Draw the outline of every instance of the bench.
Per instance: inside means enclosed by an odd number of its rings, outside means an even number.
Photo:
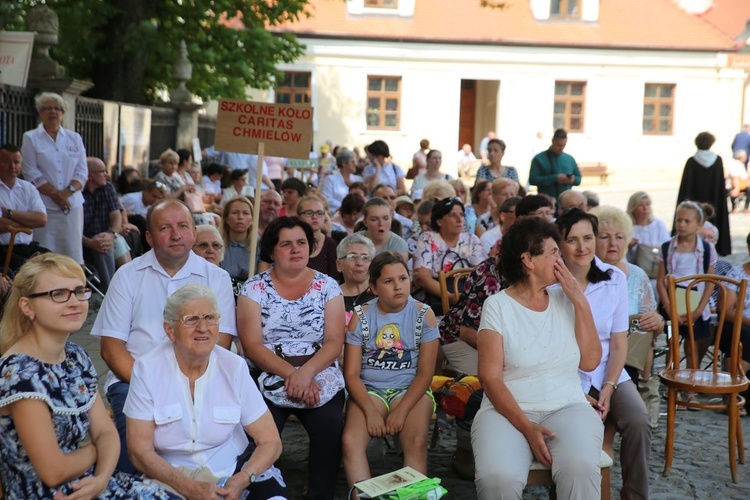
[[[590,163],[582,163],[578,165],[580,173],[582,177],[600,177],[600,184],[606,183],[609,174],[607,165],[603,162],[594,162]]]

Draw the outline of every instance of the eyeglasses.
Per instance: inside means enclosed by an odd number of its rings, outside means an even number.
[[[73,294],[74,294],[79,301],[84,301],[89,300],[92,294],[91,288],[81,287],[74,290],[64,289],[56,289],[44,292],[41,292],[28,295],[27,298],[36,298],[49,296],[53,302],[60,303],[64,303],[68,302]]]
[[[552,218],[553,214],[553,212],[549,209],[539,209],[529,214],[534,216],[541,217]]]
[[[315,217],[320,218],[324,217],[326,213],[322,210],[316,211],[311,210],[307,210],[302,212],[301,211],[300,215],[311,218]]]
[[[210,313],[212,314],[201,315],[186,315],[181,318],[180,319],[184,326],[192,328],[198,326],[201,320],[204,320],[207,326],[214,326],[218,324],[221,318],[220,314],[216,313]]]
[[[201,250],[205,251],[209,249],[209,247],[216,251],[220,251],[225,247],[220,243],[215,242],[213,243],[206,242],[202,242],[194,245],[194,248],[197,248]]]
[[[93,174],[99,174],[106,173],[106,170],[98,170],[96,171],[91,171],[88,173]]]
[[[60,112],[64,112],[64,109],[60,107],[52,106],[48,106],[40,108],[40,111],[45,112],[53,111]]]
[[[350,262],[359,262],[368,263],[373,259],[369,255],[365,254],[361,254],[349,253],[341,258],[340,260],[346,260]]]

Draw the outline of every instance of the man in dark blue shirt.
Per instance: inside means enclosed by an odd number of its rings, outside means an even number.
[[[101,284],[102,291],[105,292],[115,271],[115,251],[114,246],[116,235],[120,232],[122,225],[121,205],[114,187],[108,180],[106,167],[101,159],[89,157],[87,161],[88,171],[88,179],[82,193],[85,201],[84,206],[84,217],[83,240],[84,260],[96,268]]]

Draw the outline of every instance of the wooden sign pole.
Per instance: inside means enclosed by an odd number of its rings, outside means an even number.
[[[255,275],[255,269],[257,251],[260,213],[260,205],[262,190],[262,182],[264,155],[265,145],[263,141],[258,144],[256,174],[256,184],[254,194],[253,223],[251,229],[249,272],[248,276],[251,277]]]

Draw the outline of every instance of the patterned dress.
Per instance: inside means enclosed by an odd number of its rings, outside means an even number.
[[[487,165],[482,165],[478,170],[476,176],[476,182],[483,180],[487,180],[491,182],[497,178]],[[518,173],[515,167],[510,166],[506,166],[501,177],[510,179],[518,183],[519,179]]]
[[[68,341],[65,347],[66,358],[61,364],[48,364],[26,355],[14,354],[0,360],[0,408],[25,399],[41,400],[49,406],[53,425],[60,449],[64,453],[74,452],[86,438],[89,428],[89,412],[97,397],[98,378],[93,364],[83,348]],[[7,499],[51,499],[57,491],[68,495],[74,492],[70,481],[55,487],[49,487],[40,479],[19,439],[13,420],[10,415],[0,415],[0,474]],[[166,492],[150,481],[118,472],[110,479],[108,489],[97,498],[106,499],[170,499],[178,497]],[[93,475],[93,466],[77,479]]]
[[[439,330],[443,344],[450,344],[460,340],[460,327],[465,326],[475,330],[479,329],[483,305],[487,298],[503,290],[506,286],[496,257],[490,257],[478,265],[467,278],[463,285],[462,292],[458,302],[449,310],[439,323]]]
[[[303,296],[295,300],[288,300],[281,297],[275,289],[269,270],[251,277],[245,284],[242,294],[260,305],[263,336],[263,344],[273,352],[276,345],[280,345],[284,354],[292,356],[308,355],[316,352],[315,344],[322,346],[324,337],[325,323],[325,307],[328,301],[342,294],[339,286],[333,278],[316,270],[316,272],[309,289]]]

